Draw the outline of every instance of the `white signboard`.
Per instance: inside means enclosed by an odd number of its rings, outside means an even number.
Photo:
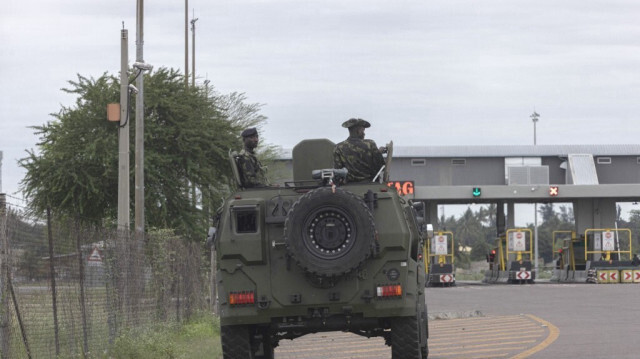
[[[605,251],[614,251],[615,249],[615,237],[614,232],[610,231],[604,231],[602,234],[602,250]]]
[[[599,232],[595,232],[594,235],[594,250],[596,251],[600,251],[602,247],[601,235]]]
[[[102,264],[102,256],[99,249],[95,246],[92,251],[87,260],[87,265],[90,266],[101,266]]]
[[[510,235],[509,241],[511,251],[526,251],[526,241],[525,239],[526,237],[524,232],[511,232]]]
[[[447,237],[444,235],[438,235],[433,238],[435,238],[434,253],[437,255],[447,255],[448,253],[448,244]]]

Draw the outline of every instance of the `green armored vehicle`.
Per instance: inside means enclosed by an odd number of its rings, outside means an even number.
[[[275,349],[281,339],[292,339],[311,333],[330,331],[346,331],[367,337],[382,336],[391,347],[393,359],[426,359],[428,330],[425,297],[425,272],[422,257],[424,242],[432,231],[429,225],[425,225],[411,202],[400,197],[396,191],[379,182],[360,184],[337,185],[345,174],[344,170],[331,169],[334,144],[328,140],[304,140],[293,149],[294,180],[281,187],[268,187],[240,190],[226,200],[217,227],[210,229],[210,239],[215,245],[217,256],[217,282],[220,313],[222,346],[224,359],[273,358]],[[388,179],[388,171],[380,172],[383,177]],[[387,170],[391,159],[388,154]]]

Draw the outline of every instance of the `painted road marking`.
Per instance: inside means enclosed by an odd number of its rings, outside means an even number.
[[[535,316],[526,315],[477,317],[460,319],[432,320],[428,323],[430,336],[429,342],[430,359],[483,358],[504,358],[523,359],[546,348],[558,338],[559,330],[553,324]],[[275,351],[275,359],[322,359],[326,358],[345,359],[365,358],[370,359],[390,359],[391,350],[380,337],[366,338],[351,333],[337,332],[328,332],[308,335],[294,340],[282,340]]]

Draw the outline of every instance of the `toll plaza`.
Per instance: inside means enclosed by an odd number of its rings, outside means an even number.
[[[446,287],[455,285],[454,248],[454,237],[452,232],[446,231],[441,231],[434,234],[434,235],[424,248],[424,252],[425,268],[427,276],[426,286],[439,286]]]
[[[521,278],[529,272],[527,262],[531,262],[531,278],[522,280],[533,281],[538,263],[536,236],[525,233],[526,251],[509,250],[509,233],[518,233],[515,223],[515,204],[566,203],[572,205],[575,223],[569,234],[559,234],[553,242],[556,265],[552,280],[564,282],[584,282],[605,270],[618,271],[614,277],[635,275],[636,265],[633,259],[638,253],[638,248],[632,248],[633,239],[624,239],[625,232],[613,231],[619,235],[613,250],[603,250],[602,234],[612,229],[624,230],[616,226],[617,204],[621,202],[640,202],[640,144],[594,144],[590,145],[514,145],[468,146],[395,146],[393,153],[393,164],[388,183],[404,194],[406,199],[425,204],[424,215],[427,223],[433,223],[435,232],[447,230],[437,227],[440,206],[451,204],[497,204],[496,221],[497,238],[492,260],[488,265],[492,274],[487,280],[509,281],[510,272],[520,273]],[[431,266],[440,260],[436,257],[431,257]],[[285,154],[284,159],[291,158]]]
[[[391,179],[395,181],[411,181],[413,185],[413,201],[424,201],[427,223],[438,223],[439,206],[449,204],[472,204],[493,203],[497,205],[496,227],[497,231],[496,245],[488,256],[490,260],[486,277],[487,282],[533,283],[536,277],[536,250],[535,235],[515,226],[515,203],[569,203],[573,209],[575,224],[570,231],[555,233],[552,245],[556,267],[551,280],[586,283],[588,278],[598,279],[608,275],[607,283],[624,278],[633,282],[637,265],[633,260],[637,253],[629,229],[616,227],[617,202],[640,202],[640,145],[540,145],[535,146],[484,146],[396,147]],[[444,228],[433,228],[437,231]]]

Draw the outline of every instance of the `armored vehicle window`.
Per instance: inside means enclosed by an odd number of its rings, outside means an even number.
[[[234,208],[233,207],[232,212],[235,218],[235,227],[236,233],[256,233],[258,230],[258,218],[257,207],[251,206],[248,208],[244,207]]]

